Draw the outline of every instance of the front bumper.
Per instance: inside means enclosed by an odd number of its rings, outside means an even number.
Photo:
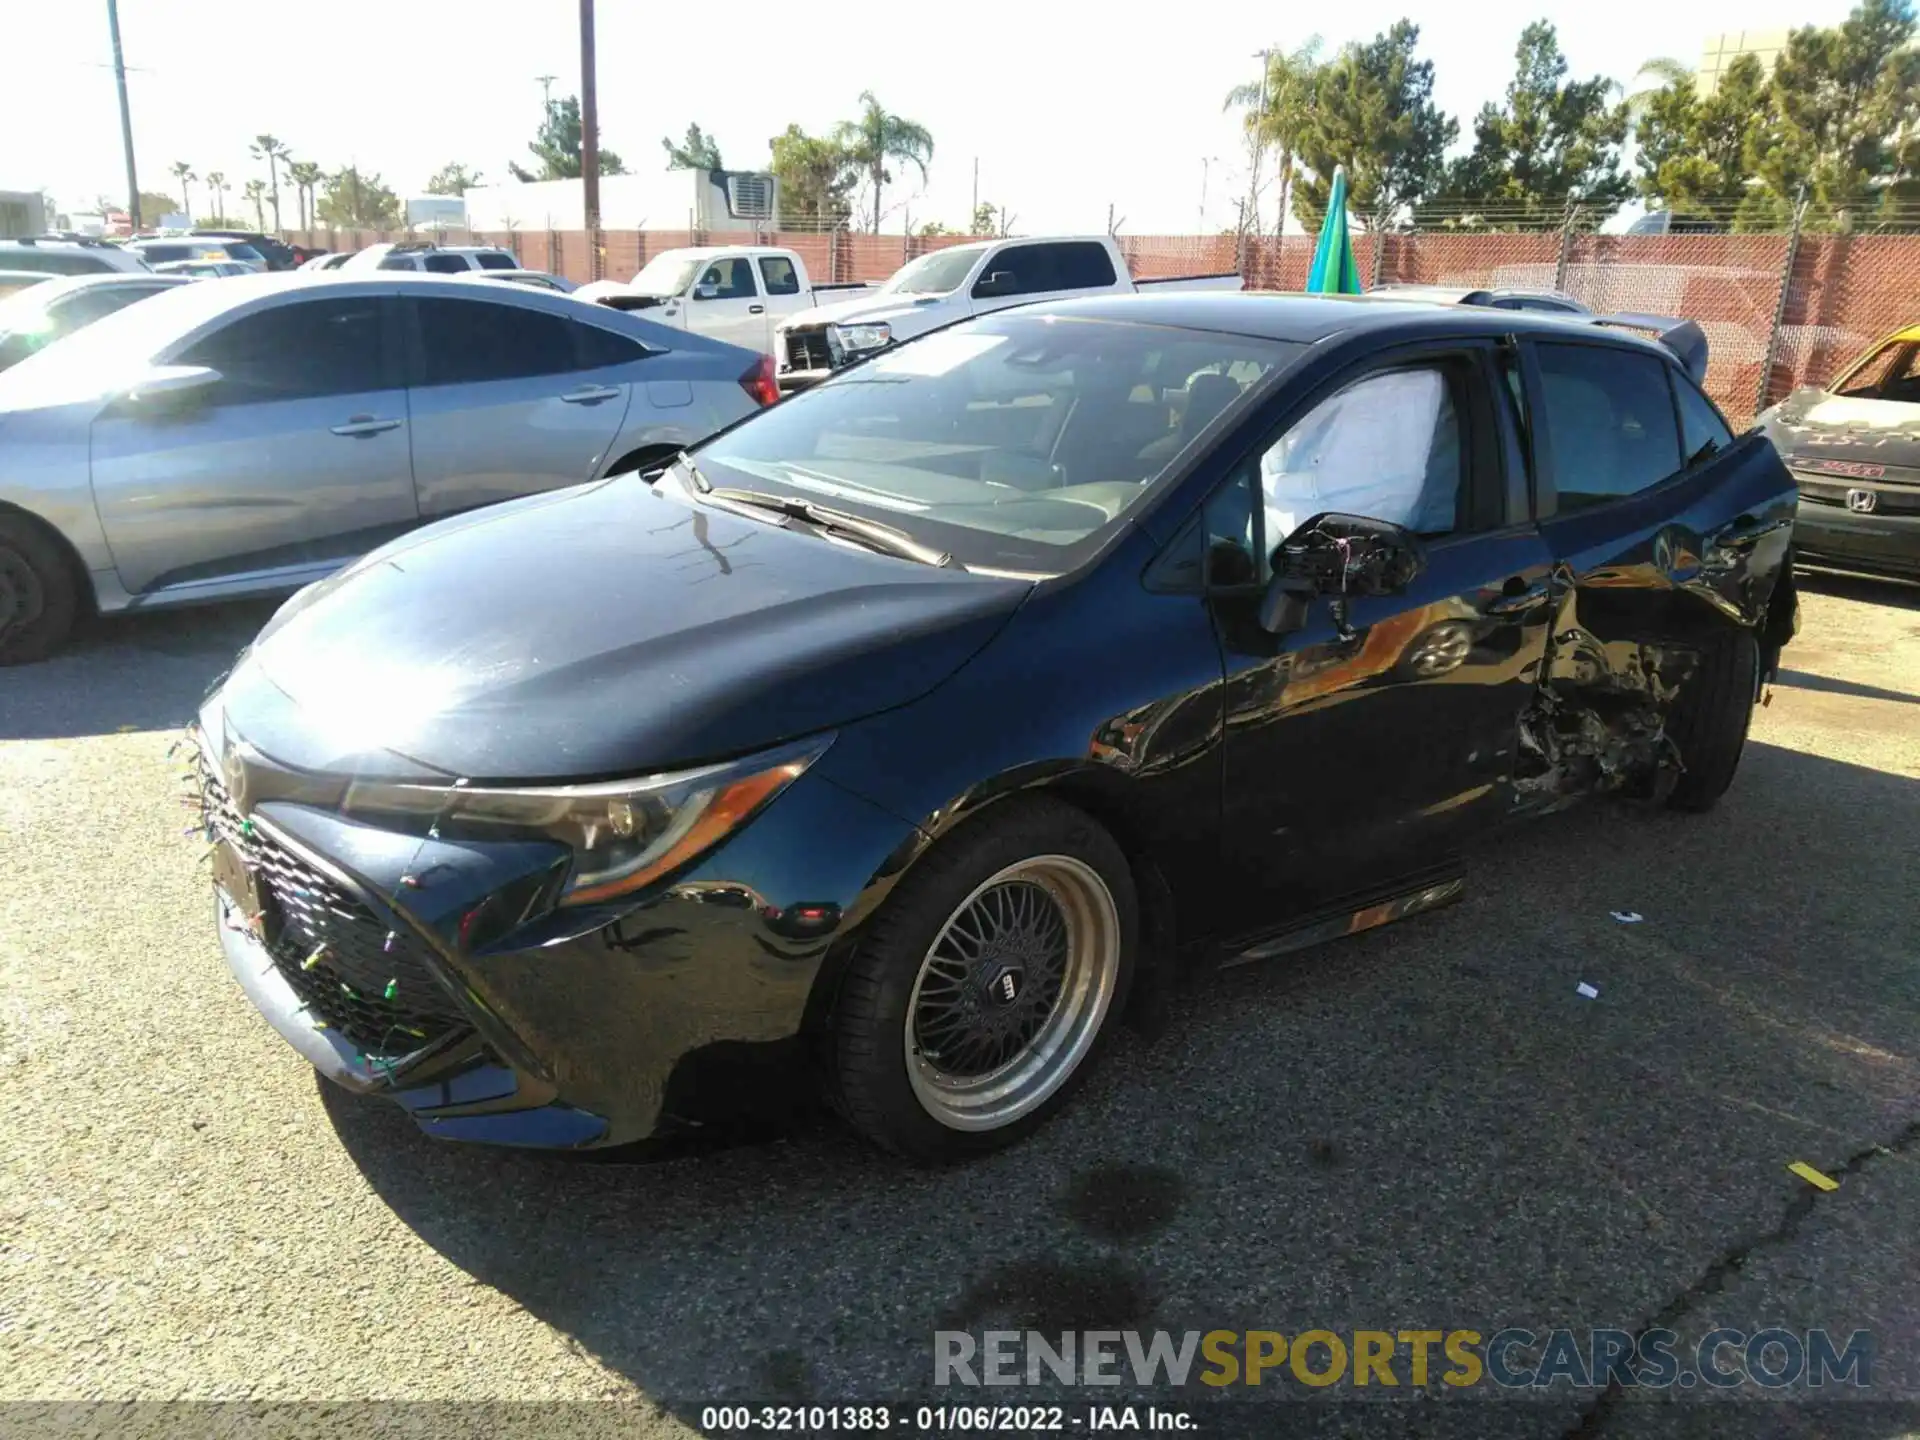
[[[388,832],[288,798],[263,799],[214,824],[215,837],[229,844],[245,828],[249,875],[264,876],[254,914],[216,889],[222,951],[242,989],[285,1040],[332,1082],[402,1104],[426,1133],[449,1139],[568,1150],[616,1145],[751,1114],[793,1111],[805,1031],[836,945],[856,929],[919,832],[821,777],[804,776],[716,851],[660,893],[617,913],[528,908],[553,860],[550,847],[526,842],[454,843]],[[332,976],[333,953],[304,969],[315,890],[323,893],[323,921],[390,927],[386,952],[343,935],[331,943],[358,968]],[[387,1001],[413,1004],[414,1029],[379,1022],[383,966],[392,964]],[[339,980],[353,1002],[331,1004],[318,979]],[[263,775],[249,788],[271,793]]]
[[[1857,513],[1842,506],[1801,499],[1797,510],[1794,532],[1794,550],[1800,559],[1852,569],[1903,576],[1920,576],[1920,514],[1888,513]]]

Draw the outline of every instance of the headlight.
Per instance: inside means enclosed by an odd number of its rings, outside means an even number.
[[[843,350],[854,353],[882,348],[891,342],[890,326],[882,323],[872,324],[836,325],[831,327]]]
[[[415,785],[356,781],[348,790],[343,809],[351,816],[405,818],[429,824],[443,837],[481,840],[536,835],[565,844],[574,852],[573,866],[559,900],[563,906],[599,903],[634,893],[710,849],[778,795],[829,747],[830,735],[729,763],[631,780],[567,786],[514,788]]]

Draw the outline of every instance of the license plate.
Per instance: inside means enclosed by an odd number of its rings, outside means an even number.
[[[1858,478],[1879,478],[1885,476],[1886,466],[1879,464],[1833,460],[1816,460],[1796,461],[1798,468],[1816,472]]]
[[[212,859],[212,875],[216,890],[241,922],[255,935],[264,938],[265,926],[265,904],[257,878],[236,846],[230,841],[223,839],[216,844]]]

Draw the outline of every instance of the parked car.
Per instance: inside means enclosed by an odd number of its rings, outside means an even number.
[[[425,522],[504,499],[654,464],[776,397],[766,357],[523,287],[478,287],[422,277],[278,275],[184,284],[102,321],[0,374],[0,664],[39,658],[59,646],[78,611],[116,612],[289,590],[330,573],[384,539]]]
[[[577,288],[576,297],[619,309],[645,311],[652,319],[774,355],[775,326],[782,320],[827,302],[872,291],[872,284],[817,285],[797,252],[779,247],[745,245],[680,248],[654,255],[629,282],[595,281]]]
[[[1105,237],[989,241],[955,246],[919,257],[895,273],[870,297],[817,307],[780,323],[776,355],[779,381],[783,394],[815,384],[845,364],[966,317],[1043,300],[1102,294],[1154,294],[1193,290],[1240,290],[1243,282],[1237,273],[1135,281],[1115,240]]]
[[[186,282],[181,278],[158,274],[114,273],[43,279],[38,286],[0,301],[0,370],[6,370],[61,339],[128,306]],[[5,466],[4,437],[0,437],[0,468]]]
[[[289,601],[198,716],[199,761],[223,945],[238,982],[285,1039],[333,1081],[395,1099],[435,1136],[559,1147],[608,1146],[712,1119],[740,1094],[788,1094],[811,1072],[857,1131],[919,1160],[992,1149],[1030,1131],[1063,1103],[1144,978],[1166,979],[1178,956],[1254,958],[1433,907],[1459,895],[1461,848],[1498,822],[1609,789],[1704,809],[1732,782],[1758,688],[1793,631],[1792,481],[1763,437],[1737,438],[1669,352],[1638,336],[1487,309],[1189,293],[1045,303],[977,318],[906,344],[699,444],[648,484],[636,475],[520,501],[407,536]]]
[[[224,278],[259,273],[253,266],[234,260],[182,260],[158,263],[153,268],[156,273],[193,278]]]
[[[572,293],[579,287],[566,278],[545,272],[520,269],[481,269],[468,272],[455,278],[477,281],[514,283],[564,293]]]
[[[185,235],[138,239],[127,242],[126,249],[150,266],[183,261],[219,262],[236,262],[256,273],[266,273],[270,268],[265,256],[246,241],[226,238]]]
[[[1402,300],[1426,300],[1438,303],[1479,305],[1502,309],[1539,311],[1544,313],[1577,314],[1590,313],[1589,308],[1574,297],[1557,291],[1507,287],[1476,288],[1433,285],[1404,284],[1379,286],[1367,292],[1371,296]]]
[[[193,236],[232,240],[246,243],[263,258],[269,271],[282,271],[296,269],[311,252],[304,251],[303,247],[291,246],[276,236],[255,232],[219,229],[196,228],[190,232]]]
[[[37,272],[45,274],[68,275],[115,272],[143,272],[150,269],[144,259],[128,249],[102,240],[40,237],[0,240],[0,270]]]
[[[459,274],[482,269],[507,270],[519,268],[519,262],[512,252],[494,247],[440,246],[430,242],[378,243],[346,257],[338,268],[350,272],[365,270],[404,271],[437,274]]]
[[[1757,426],[1774,441],[1799,486],[1796,555],[1812,562],[1874,573],[1920,578],[1920,324],[1886,336],[1826,387],[1803,387],[1758,416]]]
[[[300,269],[307,271],[329,271],[338,269],[357,252],[329,252],[312,257],[301,265]]]

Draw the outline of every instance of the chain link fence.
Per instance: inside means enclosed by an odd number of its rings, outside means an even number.
[[[1599,312],[1675,316],[1699,322],[1711,343],[1707,388],[1737,427],[1799,385],[1824,383],[1883,334],[1920,321],[1920,233],[1849,233],[1795,228],[1772,234],[1594,234],[1568,221],[1557,228],[1504,230],[1457,228],[1353,235],[1356,264],[1369,285],[1403,284],[1560,290]],[[1255,237],[1227,235],[1119,236],[1115,239],[1136,279],[1239,273],[1250,290],[1297,292],[1304,287],[1314,247],[1313,236]],[[755,241],[796,250],[816,283],[878,282],[920,255],[978,237],[837,232],[773,232]],[[496,245],[514,252],[522,266],[585,282],[593,272],[593,253],[586,232],[522,229],[508,232],[446,232],[435,237],[443,245]],[[601,273],[623,281],[664,250],[733,239],[717,233],[607,230],[600,233]],[[338,251],[417,236],[369,231],[313,231],[288,237],[316,248]]]

